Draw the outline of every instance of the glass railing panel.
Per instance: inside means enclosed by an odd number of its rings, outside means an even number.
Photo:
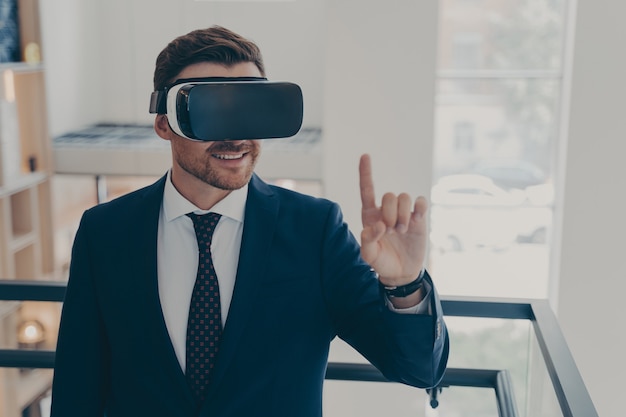
[[[405,415],[405,410],[413,416],[481,416],[498,415],[527,417],[591,417],[597,414],[560,330],[557,320],[546,300],[465,299],[452,297],[443,300],[452,345],[448,370],[445,375],[442,392],[438,394],[439,406],[434,410],[427,406],[429,399],[427,391],[392,383],[379,383],[381,375],[371,376],[370,370],[378,372],[350,347],[339,340],[332,343],[325,392],[325,407],[337,407],[342,416],[354,415],[343,412],[352,410],[360,416],[388,414]],[[18,394],[24,386],[38,386],[35,381],[41,381],[39,393],[46,402],[46,389],[49,385],[60,312],[62,304],[46,300],[62,300],[64,287],[58,283],[5,283],[0,283],[0,297],[9,300],[33,299],[46,301],[0,301],[0,349],[5,349],[0,355],[0,417],[14,417],[20,414],[6,414],[6,408],[24,395]],[[381,404],[387,406],[380,413],[377,407]],[[373,392],[366,391],[371,387],[380,386]],[[376,393],[393,390],[377,397]],[[362,366],[369,367],[364,376]],[[353,393],[345,390],[354,385]],[[389,409],[397,404],[398,409]],[[483,317],[505,317],[496,319]]]
[[[534,417],[560,417],[564,416],[562,411],[551,380],[535,334],[532,332],[530,342],[530,367],[528,377],[527,415]]]
[[[16,334],[17,322],[17,312],[21,303],[14,301],[0,301],[0,349],[13,349],[17,348],[17,338]]]
[[[324,417],[376,417],[388,415],[400,417],[499,417],[498,408],[494,389],[469,387],[452,387],[444,389],[445,399],[441,398],[435,409],[430,404],[430,397],[425,390],[421,390],[399,384],[392,383],[337,381],[330,381],[325,382],[324,397]]]
[[[54,350],[56,345],[62,304],[57,302],[50,302],[28,301],[24,302],[16,301],[0,301],[0,349],[48,350]]]
[[[427,406],[428,396],[425,391],[400,384],[393,383],[373,382],[339,381],[330,380],[325,382],[323,404],[325,417],[373,417],[377,416],[418,417],[426,417],[425,410]]]
[[[5,349],[13,351],[47,351],[55,349],[59,324],[61,303],[55,302],[40,302],[0,301],[0,349]],[[39,369],[28,367],[20,368],[8,367],[0,369],[0,417],[45,416],[49,415],[49,393],[51,386],[53,373],[52,369]]]
[[[444,388],[439,397],[439,405],[434,409],[427,409],[425,416],[430,417],[495,417],[499,416],[498,406],[494,390],[487,388],[465,387],[451,387]]]
[[[526,416],[526,408],[527,386],[530,358],[529,342],[532,331],[530,322],[523,320],[491,319],[467,317],[446,317],[449,331],[451,348],[449,362],[449,367],[462,368],[500,370],[508,371],[511,382],[516,408],[520,416]],[[465,401],[466,406],[479,410],[483,407],[489,407],[492,400],[479,395],[471,395]],[[441,394],[442,403],[448,402],[448,393],[445,388]]]

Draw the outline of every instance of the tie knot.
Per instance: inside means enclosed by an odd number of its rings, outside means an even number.
[[[216,226],[221,218],[221,214],[210,212],[203,215],[198,215],[194,213],[188,213],[187,216],[191,218],[193,222],[196,235],[197,239],[199,245],[210,245],[212,236]]]

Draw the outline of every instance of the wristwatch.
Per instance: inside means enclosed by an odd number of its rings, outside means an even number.
[[[388,297],[393,298],[393,297],[400,298],[405,297],[418,291],[423,285],[424,276],[425,276],[424,270],[423,268],[418,277],[413,281],[407,284],[400,286],[387,286],[383,284],[379,281],[381,289]]]

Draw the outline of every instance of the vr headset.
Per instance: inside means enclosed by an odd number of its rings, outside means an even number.
[[[211,77],[207,78],[179,79],[165,89],[151,93],[150,113],[166,114],[171,128],[177,134],[190,140],[208,141],[262,139],[291,137],[301,129],[303,115],[303,102],[301,88],[294,83],[269,81],[265,78],[253,77]]]

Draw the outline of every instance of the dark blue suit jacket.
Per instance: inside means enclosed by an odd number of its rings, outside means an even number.
[[[359,245],[349,231],[336,204],[265,184],[254,175],[250,184],[235,289],[205,404],[195,405],[171,343],[160,306],[157,282],[157,229],[165,177],[150,186],[86,211],[76,235],[57,349],[53,387],[52,417],[107,417],[277,416],[319,417],[322,413],[322,389],[330,341],[337,335],[355,347],[391,380],[421,387],[435,386],[444,373],[448,354],[448,339],[436,290],[431,293],[432,315],[403,315],[392,313],[383,305],[375,277],[360,255]]]

